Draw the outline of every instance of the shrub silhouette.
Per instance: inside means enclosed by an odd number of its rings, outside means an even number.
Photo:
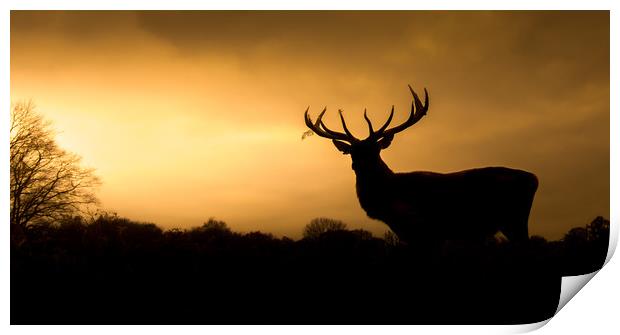
[[[306,225],[303,230],[303,237],[311,239],[320,237],[323,234],[327,232],[336,231],[346,230],[347,228],[346,224],[342,221],[326,218],[316,218],[311,220],[311,222]]]
[[[570,230],[566,233],[559,246],[562,259],[562,267],[566,270],[565,275],[576,275],[590,273],[599,269],[603,266],[606,257],[609,241],[609,221],[600,216],[584,227],[576,227]]]

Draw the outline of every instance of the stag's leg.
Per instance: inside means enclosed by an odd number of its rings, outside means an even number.
[[[524,220],[522,216],[513,218],[511,218],[501,229],[502,233],[507,237],[510,242],[522,243],[526,242],[529,238],[528,225],[527,216]]]
[[[511,242],[527,242],[529,239],[528,225],[529,217],[534,198],[538,185],[538,179],[532,174],[527,174],[523,179],[521,184],[523,197],[516,197],[522,199],[521,202],[515,204],[514,217],[508,218],[508,222],[502,227],[502,231]]]
[[[406,219],[394,219],[386,222],[391,229],[399,238],[403,242],[407,245],[407,249],[410,257],[415,260],[421,266],[430,265],[441,255],[441,241],[436,238],[436,232],[429,229],[430,225],[420,218],[408,218]]]
[[[529,240],[528,221],[531,203],[532,202],[526,203],[524,202],[520,204],[515,204],[515,207],[511,210],[506,212],[511,216],[506,217],[500,228],[501,232],[507,237],[510,242],[517,243],[524,243]]]

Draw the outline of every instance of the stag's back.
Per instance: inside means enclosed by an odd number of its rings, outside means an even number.
[[[511,240],[522,240],[528,238],[527,222],[531,206],[538,183],[536,176],[529,172],[501,167],[488,167],[445,174],[430,172],[397,173],[380,187],[376,186],[361,192],[358,184],[358,194],[360,202],[369,216],[383,221],[405,239],[412,238],[461,239],[480,239],[494,234],[500,230]]]

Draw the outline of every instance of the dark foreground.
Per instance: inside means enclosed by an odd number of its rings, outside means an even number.
[[[11,324],[512,324],[537,322],[553,317],[559,300],[561,276],[587,273],[601,268],[607,251],[607,242],[577,232],[559,242],[549,242],[534,237],[527,245],[515,246],[505,243],[489,243],[484,246],[452,244],[446,246],[441,255],[431,259],[400,244],[372,237],[365,231],[335,231],[297,241],[276,238],[262,233],[239,234],[230,231],[222,223],[212,222],[190,231],[162,231],[154,225],[135,224],[123,219],[107,217],[86,225],[77,220],[59,225],[34,228],[28,232],[28,240],[13,244],[11,252]]]

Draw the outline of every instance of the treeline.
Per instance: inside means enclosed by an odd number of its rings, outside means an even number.
[[[115,257],[120,257],[119,262],[126,263],[126,269],[146,266],[148,258],[157,258],[157,264],[162,258],[183,255],[185,261],[192,259],[223,257],[237,257],[236,261],[263,259],[278,262],[290,262],[294,259],[327,254],[329,259],[344,255],[365,262],[391,257],[395,253],[403,253],[408,249],[395,234],[388,232],[381,238],[373,236],[371,232],[360,229],[349,230],[343,221],[326,218],[315,218],[303,228],[303,238],[296,241],[287,237],[278,238],[269,233],[257,231],[242,233],[232,231],[225,222],[211,218],[200,226],[187,229],[175,229],[164,230],[152,223],[137,222],[111,214],[104,213],[89,220],[79,216],[69,217],[51,222],[44,222],[33,225],[12,241],[12,259],[17,265],[21,259],[28,262],[39,258],[39,264],[48,263],[55,266],[94,266],[96,260],[106,260],[117,265]],[[571,229],[560,241],[549,241],[539,236],[531,236],[530,248],[560,264],[563,275],[585,274],[600,269],[605,260],[609,238],[609,221],[599,216],[586,226]],[[487,253],[491,257],[499,253],[511,251],[512,245],[500,239],[486,241],[485,249],[467,250]],[[449,257],[451,253],[462,252],[463,246],[446,242],[443,256]]]
[[[304,228],[302,239],[279,238],[263,232],[240,233],[232,231],[224,222],[212,219],[198,227],[182,230],[178,229],[164,230],[153,224],[135,222],[115,215],[102,215],[90,220],[78,217],[33,225],[11,243],[11,323],[147,323],[251,324],[274,323],[520,323],[537,322],[553,315],[557,306],[561,276],[589,273],[602,267],[606,254],[609,235],[609,221],[599,217],[585,227],[572,229],[561,241],[549,242],[539,237],[532,237],[528,245],[516,246],[497,240],[491,240],[482,247],[458,243],[446,243],[439,257],[431,259],[400,242],[393,233],[379,238],[364,230],[348,230],[344,223],[329,219],[315,219]]]
[[[39,264],[60,269],[79,267],[87,267],[93,270],[108,271],[110,266],[128,271],[143,270],[149,267],[176,266],[199,267],[224,262],[239,265],[251,265],[263,262],[278,264],[288,264],[308,257],[329,254],[331,260],[339,254],[368,263],[373,258],[386,258],[391,249],[396,249],[398,245],[386,244],[384,240],[373,236],[370,232],[362,230],[348,230],[341,221],[324,218],[313,219],[304,229],[303,239],[296,241],[287,237],[277,238],[271,234],[258,231],[242,233],[232,231],[226,223],[212,218],[200,226],[187,229],[176,229],[163,230],[155,224],[135,222],[112,214],[104,214],[90,220],[77,216],[53,222],[42,223],[29,227],[20,239],[12,244],[12,257],[15,266],[35,261]]]

